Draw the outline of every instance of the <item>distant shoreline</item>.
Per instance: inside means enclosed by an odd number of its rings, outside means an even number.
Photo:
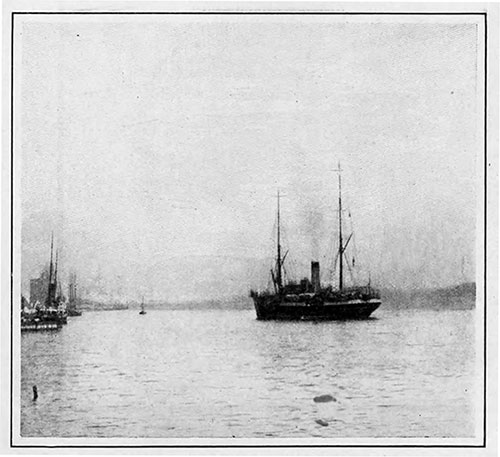
[[[476,294],[476,283],[464,283],[444,288],[402,290],[404,289],[381,289],[382,307],[394,309],[446,309],[455,310],[475,308]],[[152,310],[216,310],[231,309],[240,310],[253,309],[253,303],[250,297],[241,296],[223,297],[219,299],[193,300],[178,302],[152,301],[144,303],[146,308]],[[134,309],[140,309],[140,302],[116,303],[102,303],[90,300],[82,300],[81,311],[100,311]]]
[[[464,283],[457,285],[444,288],[428,289],[417,289],[408,291],[396,289],[390,290],[391,289],[382,290],[383,305],[397,309],[469,309],[474,309],[476,302],[476,287],[475,283]]]

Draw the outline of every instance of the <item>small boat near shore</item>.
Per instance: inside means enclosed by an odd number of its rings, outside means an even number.
[[[141,311],[139,313],[140,315],[144,315],[148,313],[145,311],[144,304],[144,297],[142,300],[141,307]]]

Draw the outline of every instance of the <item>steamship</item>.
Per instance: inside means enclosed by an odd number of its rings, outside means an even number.
[[[23,308],[21,312],[21,331],[59,330],[67,321],[68,314],[63,300],[61,286],[60,282],[58,282],[58,251],[56,251],[55,268],[53,262],[53,237],[52,235],[51,246],[50,264],[47,284],[43,281],[43,285],[47,287],[47,293],[44,304],[37,302],[32,307],[28,307],[26,303],[23,303]],[[40,280],[45,279],[43,274]]]
[[[278,191],[277,208],[277,252],[275,265],[271,272],[273,289],[259,292],[253,290],[249,293],[253,300],[258,320],[333,320],[366,319],[381,305],[380,293],[375,289],[371,287],[370,280],[366,286],[344,287],[344,258],[347,247],[352,237],[352,232],[344,242],[342,227],[342,209],[341,172],[339,163],[338,174],[338,216],[339,232],[338,249],[336,255],[338,262],[338,288],[331,285],[322,286],[320,279],[320,264],[316,261],[311,261],[311,279],[305,278],[298,282],[284,281],[284,262],[287,252],[283,257],[280,236],[280,197]]]

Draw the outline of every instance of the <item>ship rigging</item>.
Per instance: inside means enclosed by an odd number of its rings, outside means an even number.
[[[359,319],[369,317],[373,311],[379,307],[381,303],[379,293],[371,287],[371,280],[365,287],[345,287],[344,280],[344,260],[347,248],[352,239],[352,232],[344,242],[342,227],[342,192],[341,169],[339,163],[338,172],[338,246],[336,257],[339,266],[338,273],[338,286],[335,290],[331,285],[322,288],[320,276],[320,265],[318,261],[311,261],[311,280],[305,278],[298,283],[291,281],[285,284],[284,278],[284,261],[288,253],[282,256],[281,234],[280,193],[277,194],[277,238],[275,267],[271,270],[271,274],[274,290],[261,292],[251,291],[250,295],[253,299],[258,319]],[[346,257],[346,265],[350,268]]]

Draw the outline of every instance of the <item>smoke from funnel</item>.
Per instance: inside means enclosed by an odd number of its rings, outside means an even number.
[[[323,214],[318,210],[320,209],[314,210],[309,209],[308,214],[308,218],[307,223],[309,227],[308,234],[309,234],[311,250],[311,259],[319,259],[321,256],[320,241],[322,237],[323,225]]]

